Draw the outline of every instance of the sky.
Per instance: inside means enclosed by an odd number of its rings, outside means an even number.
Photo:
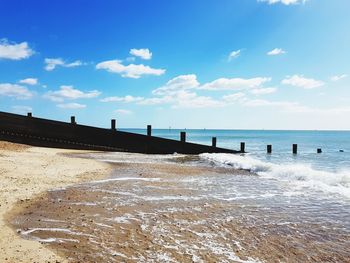
[[[95,0],[53,1],[0,0],[0,111],[22,114],[33,111],[33,116],[68,121],[73,114],[78,123],[109,128],[111,118],[117,119],[117,126],[125,128],[145,128],[149,123],[155,128],[260,129],[305,130],[350,130],[350,33],[350,0],[147,0]]]

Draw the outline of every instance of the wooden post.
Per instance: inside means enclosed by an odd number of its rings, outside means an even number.
[[[32,117],[32,113],[30,112],[28,112],[27,115],[28,117]]]
[[[318,148],[317,151],[318,154],[322,153],[322,149],[320,148]]]
[[[181,142],[185,143],[186,141],[186,132],[181,132],[180,135]]]
[[[241,142],[240,145],[240,151],[243,153],[245,153],[245,142]]]
[[[116,130],[116,121],[117,120],[113,119],[111,121],[111,128],[112,130]]]
[[[152,136],[152,126],[151,125],[147,125],[147,136]]]
[[[217,142],[217,138],[216,137],[212,137],[212,147],[216,147]]]
[[[75,117],[76,116],[71,116],[71,124],[76,124]]]
[[[267,153],[270,154],[272,153],[272,145],[267,145]]]
[[[293,154],[297,154],[297,150],[298,146],[297,144],[293,144],[292,149]]]

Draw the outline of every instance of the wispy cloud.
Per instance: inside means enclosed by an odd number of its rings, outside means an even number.
[[[170,80],[164,85],[152,91],[153,97],[148,98],[127,96],[123,97],[111,97],[103,99],[102,101],[119,101],[132,103],[136,103],[142,105],[150,105],[169,104],[173,108],[195,108],[218,107],[222,107],[228,105],[229,101],[232,103],[233,99],[237,99],[242,96],[243,93],[234,95],[235,96],[229,95],[221,100],[208,96],[203,96],[198,94],[197,91],[204,90],[218,91],[227,90],[242,90],[263,89],[263,84],[271,80],[270,78],[258,78],[246,79],[238,78],[228,79],[224,78],[215,80],[211,82],[201,85],[195,74],[190,74],[186,75],[180,75]],[[274,88],[266,88],[266,90],[260,92],[261,94],[265,92],[265,94],[275,92]],[[259,91],[252,91],[258,93]]]
[[[312,78],[306,78],[300,75],[292,75],[294,76],[290,76],[282,80],[281,84],[289,85],[306,89],[312,89],[320,87],[325,85],[325,83],[319,80],[316,80]]]
[[[132,111],[124,109],[118,109],[114,111],[116,113],[122,115],[127,115],[132,114]]]
[[[52,71],[57,67],[61,66],[62,67],[70,68],[84,65],[86,64],[79,60],[69,63],[65,62],[62,58],[45,58],[45,64],[46,64],[44,68],[47,71]]]
[[[16,84],[4,83],[0,83],[0,96],[15,97],[13,98],[20,99],[30,99],[32,96],[33,98],[33,93],[30,91],[24,86]]]
[[[225,102],[229,103],[233,103],[239,101],[244,98],[246,97],[245,93],[241,92],[237,92],[239,93],[236,93],[225,95],[222,97]]]
[[[346,74],[341,74],[343,75],[337,75],[333,76],[329,79],[331,79],[331,81],[335,82],[345,78],[349,75]]]
[[[267,55],[274,56],[284,54],[287,52],[280,48],[276,48],[272,50],[268,52],[267,51]]]
[[[192,89],[199,87],[200,85],[195,74],[190,74],[186,75],[181,75],[174,78],[170,80],[163,86],[152,91],[152,94],[157,95],[170,95],[179,91],[179,90],[183,90]]]
[[[64,109],[81,109],[86,108],[86,105],[77,103],[68,103],[64,104],[58,104],[57,107]]]
[[[269,88],[263,88],[251,89],[250,92],[251,93],[255,95],[264,95],[274,93],[277,91],[277,88],[271,87]]]
[[[166,70],[164,69],[157,69],[146,66],[142,64],[135,64],[123,65],[121,60],[111,60],[107,61],[104,61],[96,65],[96,69],[102,69],[112,73],[116,73],[121,75],[122,77],[129,78],[133,78],[137,79],[145,75],[152,75],[159,76],[164,74]]]
[[[241,50],[234,50],[236,51],[231,51],[228,57],[228,61],[232,61],[234,59],[239,57],[241,53]]]
[[[102,93],[97,90],[94,90],[86,92],[76,89],[75,90],[73,86],[62,85],[59,90],[55,91],[48,91],[44,96],[44,98],[46,98],[56,102],[62,102],[66,99],[70,100],[79,99],[88,99],[97,97]]]
[[[144,48],[140,49],[132,49],[130,50],[130,54],[134,56],[139,57],[142,59],[146,60],[150,60],[152,58],[152,54],[148,48]]]
[[[29,46],[27,42],[23,42],[18,44],[16,43],[11,43],[6,39],[0,39],[0,59],[20,60],[28,58],[34,54],[35,53]]]
[[[199,89],[206,90],[241,90],[255,88],[261,87],[264,84],[272,80],[271,79],[270,77],[257,77],[255,78],[251,78],[247,79],[243,78],[220,78],[213,81],[200,86]]]
[[[33,85],[37,85],[38,83],[38,79],[36,78],[25,78],[27,79],[23,79],[18,82],[22,84]]]
[[[265,2],[269,4],[275,4],[280,3],[285,5],[289,5],[302,4],[306,3],[309,0],[258,0],[258,2]]]
[[[137,102],[141,101],[145,98],[141,97],[136,97],[129,95],[122,97],[115,96],[113,97],[107,97],[100,100],[102,102],[125,102],[123,103]]]
[[[164,85],[151,91],[153,96],[147,98],[141,97],[135,97],[130,95],[123,97],[109,97],[102,100],[106,102],[113,101],[128,103],[134,103],[140,105],[169,105],[172,109],[185,108],[195,109],[198,108],[214,108],[229,107],[233,105],[238,105],[242,107],[248,107],[252,108],[267,107],[286,112],[298,114],[302,113],[313,114],[341,114],[350,112],[350,107],[339,107],[324,109],[311,107],[303,105],[296,101],[273,100],[263,99],[258,99],[254,96],[261,95],[266,95],[276,92],[277,88],[273,87],[264,87],[264,84],[272,80],[269,78],[265,78],[261,77],[248,79],[240,78],[229,79],[229,78],[218,79],[208,83],[201,84],[197,79],[196,74],[187,74],[178,76],[170,80]],[[281,83],[306,88],[314,88],[324,84],[323,82],[297,75],[284,79]],[[220,97],[203,96],[197,93],[203,90],[218,91],[240,91],[233,93],[224,95]]]

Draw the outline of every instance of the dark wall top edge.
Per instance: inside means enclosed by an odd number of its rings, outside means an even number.
[[[35,117],[33,116],[29,117],[25,115],[10,113],[0,111],[0,128],[1,126],[1,116],[9,118],[20,119],[27,121],[29,119],[34,121],[42,122],[47,124],[58,125],[73,125],[69,122],[66,122]],[[147,135],[115,130],[114,133],[132,137],[130,138],[148,138]],[[103,128],[85,125],[79,124],[74,124],[75,127],[79,127],[93,130],[103,132],[111,132],[112,129]],[[189,147],[200,147],[204,150],[212,151],[213,147],[208,145],[204,145],[196,143],[190,142],[184,143]],[[159,142],[170,143],[179,143],[179,140],[175,140],[154,136],[151,137]],[[215,152],[229,152],[236,153],[240,151],[238,151],[217,147],[215,147]]]

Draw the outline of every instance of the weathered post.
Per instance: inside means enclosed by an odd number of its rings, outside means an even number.
[[[186,141],[186,132],[181,132],[180,135],[181,142],[185,143]]]
[[[320,148],[318,148],[317,151],[318,154],[322,153],[322,149]]]
[[[293,144],[292,148],[293,154],[297,154],[298,149],[298,145],[297,144]]]
[[[270,154],[272,153],[272,145],[267,145],[267,153]]]
[[[240,145],[240,151],[243,153],[245,153],[245,142],[241,142]]]
[[[71,124],[76,124],[75,116],[71,116]]]
[[[116,130],[116,121],[117,120],[113,119],[111,121],[111,128],[112,130]]]
[[[147,125],[147,136],[152,136],[152,126],[151,125]]]
[[[212,147],[216,147],[217,142],[217,138],[216,137],[212,137]]]
[[[32,117],[32,113],[30,112],[28,112],[27,115],[28,117]]]

